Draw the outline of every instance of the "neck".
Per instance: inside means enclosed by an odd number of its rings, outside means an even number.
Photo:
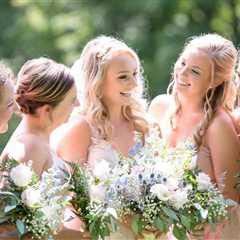
[[[38,118],[33,116],[28,115],[24,115],[21,123],[26,131],[32,134],[37,135],[42,139],[44,139],[48,144],[49,142],[50,134],[52,130],[51,131],[50,127],[46,127],[46,124]]]
[[[193,99],[193,97],[190,101],[188,97],[180,96],[179,95],[179,99],[181,106],[181,112],[184,113],[201,113],[203,112],[202,101],[199,97],[199,99]]]

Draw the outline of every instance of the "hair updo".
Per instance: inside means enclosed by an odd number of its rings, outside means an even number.
[[[64,98],[67,93],[72,87],[74,84],[74,79],[70,72],[69,68],[50,59],[41,57],[41,58],[29,60],[23,65],[18,74],[17,81],[17,86],[15,96],[16,101],[19,107],[21,112],[27,114],[36,114],[36,109],[46,104],[47,104],[53,107],[57,106]]]

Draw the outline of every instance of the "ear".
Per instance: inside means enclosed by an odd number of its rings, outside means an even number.
[[[51,114],[52,108],[50,105],[46,104],[42,106],[38,108],[37,107],[36,114],[38,117],[42,117],[44,118],[49,115],[50,112]]]

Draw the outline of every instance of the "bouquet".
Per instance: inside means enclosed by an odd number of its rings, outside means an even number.
[[[72,170],[70,182],[69,187],[69,191],[73,193],[72,195],[71,203],[74,208],[77,215],[84,221],[85,225],[91,236],[93,240],[103,239],[107,236],[109,236],[111,232],[115,232],[117,228],[116,218],[117,218],[116,212],[113,208],[109,208],[104,202],[99,201],[95,199],[91,198],[91,188],[90,184],[94,179],[88,168],[82,168],[79,164],[75,163],[68,163]],[[68,179],[68,172],[66,172],[66,176]]]
[[[108,177],[105,183],[106,189],[106,197],[105,199],[107,206],[111,207],[117,211],[118,216],[130,215],[134,216],[132,224],[133,231],[137,234],[141,234],[144,229],[154,232],[158,230],[165,233],[172,227],[174,236],[178,239],[187,239],[187,234],[195,231],[200,225],[217,223],[227,217],[227,207],[232,206],[233,202],[225,199],[207,175],[199,170],[196,165],[197,156],[193,145],[189,140],[173,149],[168,147],[167,142],[159,138],[157,133],[153,133],[146,139],[145,146],[134,152],[133,163],[130,168],[127,159],[120,169],[112,170],[112,178]]]
[[[61,176],[56,169],[51,169],[43,174],[41,181],[33,171],[31,166],[32,164],[30,160],[28,163],[20,163],[13,159],[8,159],[0,164],[1,179],[3,185],[0,189],[0,223],[8,223],[15,224],[18,232],[19,238],[23,237],[26,233],[30,233],[34,239],[52,239],[53,235],[56,234],[61,226],[63,218],[64,208],[69,200],[67,195],[68,185],[65,181],[62,185],[58,176]]]

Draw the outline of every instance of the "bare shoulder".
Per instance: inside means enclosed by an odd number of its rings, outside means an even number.
[[[32,134],[25,134],[20,136],[13,140],[6,150],[5,154],[1,157],[4,161],[7,157],[15,158],[14,159],[20,162],[28,162],[30,159],[33,163],[33,170],[39,175],[41,174],[44,169],[44,166],[48,163],[46,162],[51,161],[51,156],[49,146],[38,137]]]
[[[239,144],[239,143],[237,134],[235,130],[233,122],[231,118],[228,113],[223,110],[219,110],[214,117],[207,130],[206,137],[207,141],[213,140],[210,142],[220,143],[222,144],[222,148],[227,147],[228,147],[228,145],[234,146],[235,149],[239,149],[235,147],[240,145]]]
[[[80,161],[80,159],[86,159],[87,155],[88,148],[91,142],[91,131],[90,127],[88,123],[84,117],[79,115],[80,116],[76,117],[58,128],[54,132],[51,137],[51,144],[56,150],[59,156],[68,161]]]
[[[157,120],[161,119],[169,109],[170,107],[173,103],[173,99],[171,95],[163,94],[161,95],[159,95],[153,99],[149,107],[149,114],[151,115]]]
[[[231,118],[228,113],[223,110],[218,110],[220,111],[217,111],[212,121],[209,126],[208,131],[209,133],[214,134],[220,134],[226,132],[234,132],[234,126]]]

